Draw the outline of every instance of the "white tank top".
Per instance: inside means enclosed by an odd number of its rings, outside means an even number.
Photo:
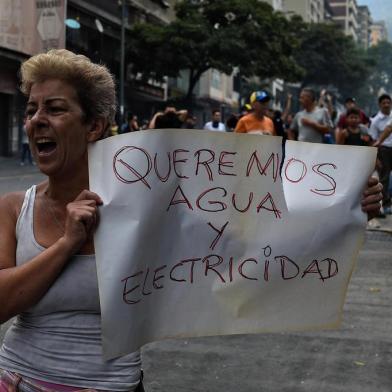
[[[104,361],[102,356],[100,308],[95,257],[94,255],[74,255],[61,274],[38,303],[18,316],[6,334],[0,353],[0,368],[18,373],[24,376],[54,383],[87,388],[120,391],[131,391],[138,385],[140,377],[141,360],[139,351],[110,361]],[[45,248],[38,244],[34,236],[33,215],[36,187],[32,186],[26,193],[16,227],[17,248],[16,255],[16,264],[21,265],[42,252]]]

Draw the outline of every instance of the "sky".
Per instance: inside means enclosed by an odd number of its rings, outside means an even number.
[[[357,5],[367,5],[370,11],[373,20],[385,20],[388,29],[389,39],[392,42],[392,0],[357,0]]]

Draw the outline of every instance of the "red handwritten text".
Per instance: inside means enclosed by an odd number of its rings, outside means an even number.
[[[165,288],[165,285],[180,284],[192,285],[201,280],[212,276],[224,285],[237,280],[242,280],[270,282],[272,270],[276,276],[284,281],[296,279],[318,279],[322,282],[332,278],[338,274],[338,262],[329,257],[320,260],[314,259],[308,265],[300,267],[295,261],[284,255],[274,256],[271,260],[265,259],[261,260],[255,257],[248,257],[235,261],[232,256],[225,260],[221,255],[211,254],[204,257],[195,257],[182,260],[171,266],[164,264],[151,270],[147,267],[121,280],[123,286],[122,297],[124,302],[131,305],[140,303],[145,296]],[[270,247],[265,247],[264,256],[270,255]],[[278,263],[279,269],[271,268],[272,263]]]

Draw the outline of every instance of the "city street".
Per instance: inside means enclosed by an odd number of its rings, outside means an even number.
[[[0,0],[0,199],[2,203],[0,242],[0,311],[0,349],[4,347],[0,369],[0,392],[43,392],[88,391],[128,391],[139,380],[140,362],[135,357],[105,362],[103,352],[112,358],[151,340],[177,335],[183,338],[152,341],[141,348],[143,384],[145,392],[392,392],[392,216],[389,203],[392,192],[392,0],[377,0],[120,0]],[[15,229],[13,199],[1,198],[8,192],[22,192],[41,182],[38,194],[29,192]],[[291,332],[226,335],[192,338],[183,336],[279,329]],[[358,225],[367,219],[357,205],[378,217],[367,222],[359,251]],[[338,329],[297,331],[309,325],[335,325],[338,312],[342,323]],[[383,185],[383,191],[370,180],[361,197],[362,185],[371,171]],[[29,148],[50,177],[50,187],[32,159]],[[100,196],[84,191],[89,187]]]
[[[226,336],[156,342],[145,346],[142,350],[145,376],[145,387],[147,392],[157,391],[223,391],[227,392],[242,391],[293,392],[297,391],[312,392],[368,392],[392,392],[392,257],[392,234],[382,231],[368,231],[364,246],[359,255],[358,262],[350,283],[344,309],[342,328],[338,330],[298,333]],[[0,194],[10,191],[24,189],[33,183],[39,182],[43,177],[34,166],[19,166],[17,160],[0,158]],[[392,228],[392,216],[383,221],[383,227]],[[0,342],[8,325],[2,325],[0,333]]]
[[[280,392],[284,391],[329,392],[343,391],[348,392],[392,392],[392,339],[391,335],[392,271],[392,244],[390,234],[369,233],[350,284],[344,309],[343,324],[340,330],[290,334],[242,335],[170,341],[154,343],[146,346],[143,351],[147,391],[255,391]]]
[[[36,166],[34,166],[27,164],[24,166],[20,166],[19,161],[14,158],[8,158],[0,157],[0,195],[9,192],[27,189],[30,185],[39,183],[44,177],[39,171]]]

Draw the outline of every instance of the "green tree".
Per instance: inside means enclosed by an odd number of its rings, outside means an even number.
[[[367,80],[364,80],[361,88],[356,95],[363,108],[370,114],[374,114],[378,109],[378,104],[377,99],[380,94],[385,91],[390,93],[392,89],[392,44],[386,41],[382,41],[378,45],[370,47],[367,52],[368,56],[372,61],[372,66],[370,74]]]
[[[352,38],[347,36],[333,24],[309,24],[306,29],[302,31],[302,40],[300,48],[296,54],[296,59],[299,65],[305,70],[305,74],[302,80],[302,85],[316,85],[325,86],[332,85],[336,87],[343,96],[350,96],[355,94],[361,87],[368,77],[371,69],[372,62],[363,50],[359,48]]]
[[[382,41],[377,45],[369,48],[368,53],[369,57],[374,60],[374,66],[372,70],[371,74],[369,78],[369,85],[374,93],[377,94],[382,90],[388,91],[392,91],[392,44],[386,41]]]
[[[127,50],[127,58],[132,64],[134,74],[141,73],[144,78],[153,78],[160,81],[164,76],[177,77],[181,70],[188,70],[189,79],[187,97],[191,98],[195,86],[202,74],[212,68],[230,75],[237,66],[243,76],[258,76],[262,78],[281,77],[289,81],[298,80],[302,73],[293,56],[299,44],[298,32],[304,25],[298,17],[288,21],[283,14],[274,12],[271,6],[257,0],[184,0],[176,4],[176,20],[167,25],[155,25],[148,23],[138,24],[132,29]]]

